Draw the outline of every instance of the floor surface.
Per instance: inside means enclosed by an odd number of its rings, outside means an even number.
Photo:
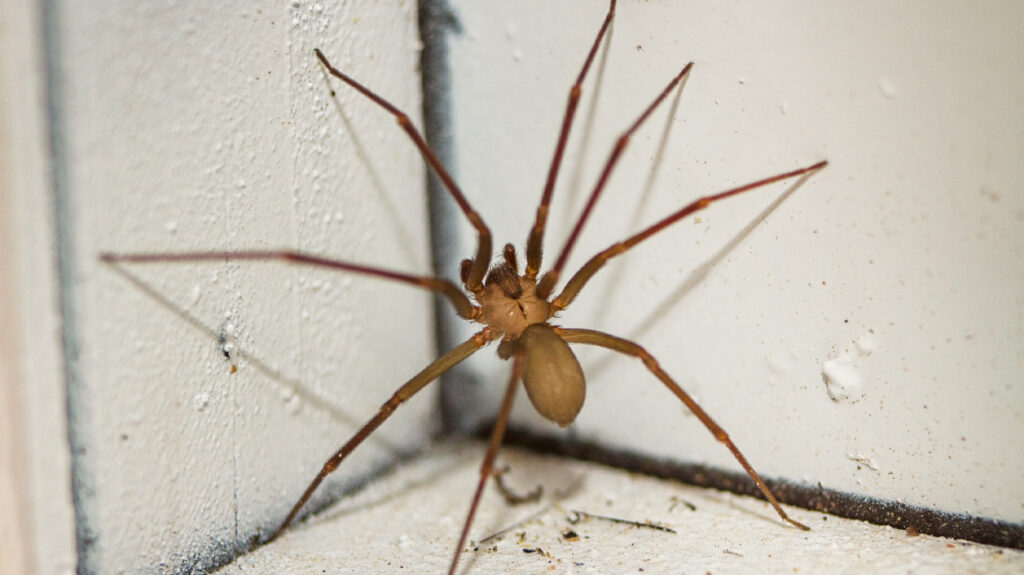
[[[643,476],[598,465],[507,448],[499,457],[499,465],[509,467],[504,480],[512,491],[527,493],[540,484],[544,491],[538,502],[510,506],[490,480],[458,567],[459,574],[530,573],[590,574],[670,573],[1024,573],[1024,552],[923,535],[913,536],[904,531],[793,508],[787,512],[812,528],[808,533],[783,524],[767,504],[759,500]],[[279,540],[242,557],[218,572],[222,575],[250,573],[337,574],[446,572],[475,484],[485,446],[475,442],[444,443],[381,478],[311,520],[294,527]]]

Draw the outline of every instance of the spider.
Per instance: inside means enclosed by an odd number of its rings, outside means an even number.
[[[520,380],[534,408],[545,418],[564,428],[572,423],[583,406],[586,386],[583,371],[569,344],[582,344],[606,348],[639,359],[731,452],[784,522],[805,530],[809,528],[789,517],[727,433],[662,368],[640,344],[597,330],[558,327],[550,322],[573,302],[585,285],[606,263],[664,229],[715,202],[788,178],[807,176],[827,165],[826,160],[698,199],[626,239],[615,243],[591,258],[555,293],[569,256],[611,174],[634,133],[692,69],[693,63],[687,63],[616,141],[582,211],[551,268],[541,275],[543,238],[553,192],[581,94],[581,87],[615,14],[616,0],[610,0],[608,11],[570,91],[558,137],[533,226],[527,238],[523,270],[513,243],[505,244],[498,263],[491,267],[492,239],[489,229],[405,113],[383,98],[333,66],[318,48],[314,53],[329,74],[351,87],[393,116],[477,232],[477,251],[473,258],[462,260],[459,275],[462,290],[453,282],[438,277],[420,276],[288,250],[262,251],[221,251],[190,253],[134,254],[103,253],[100,257],[105,262],[176,262],[231,259],[240,260],[275,260],[339,270],[408,284],[436,292],[448,300],[460,317],[482,326],[472,337],[447,352],[401,386],[366,424],[329,458],[267,542],[276,539],[287,529],[326,477],[406,401],[439,376],[486,345],[497,341],[497,356],[511,362],[511,372],[479,474],[479,478],[448,571],[454,573],[488,478],[495,474],[494,464]]]

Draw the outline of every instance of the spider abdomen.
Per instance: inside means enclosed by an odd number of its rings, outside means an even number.
[[[578,361],[566,342],[547,323],[538,323],[527,326],[517,343],[520,348],[522,367],[522,380],[528,396],[535,409],[544,417],[564,428],[572,423],[581,409],[585,398],[585,382],[583,373]]]

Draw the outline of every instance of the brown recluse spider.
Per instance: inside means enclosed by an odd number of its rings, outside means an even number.
[[[541,415],[562,427],[572,424],[584,403],[586,379],[568,343],[602,347],[639,359],[731,452],[783,521],[802,529],[809,529],[787,515],[760,477],[726,433],[659,365],[643,346],[596,330],[563,328],[549,323],[558,312],[570,306],[586,283],[610,260],[662,230],[717,201],[782,180],[808,174],[826,166],[826,160],[695,200],[623,241],[614,244],[592,257],[567,282],[560,293],[552,297],[570,252],[630,138],[694,65],[689,62],[618,138],[582,211],[551,269],[540,276],[543,238],[552,195],[581,92],[581,86],[615,13],[615,0],[611,0],[609,9],[571,89],[555,149],[526,248],[525,268],[521,274],[514,245],[505,244],[500,263],[490,268],[492,243],[490,231],[404,112],[331,65],[319,49],[314,52],[328,72],[392,114],[478,233],[477,255],[461,262],[460,277],[465,292],[444,278],[414,275],[287,250],[146,254],[101,254],[105,262],[174,262],[229,259],[244,260],[276,260],[341,270],[406,283],[439,293],[451,303],[460,317],[484,326],[469,339],[447,352],[401,386],[368,422],[326,462],[269,540],[277,538],[292,522],[324,479],[404,402],[436,378],[492,341],[500,340],[497,351],[500,358],[513,361],[511,372],[480,471],[477,485],[450,564],[449,574],[454,573],[503,436],[520,378],[531,402]]]

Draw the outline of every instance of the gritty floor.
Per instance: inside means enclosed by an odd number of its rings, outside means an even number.
[[[597,465],[507,448],[499,457],[499,466],[509,467],[504,479],[511,490],[526,494],[540,484],[544,491],[539,501],[510,506],[490,481],[456,572],[463,574],[531,573],[589,574],[672,573],[1024,573],[1024,552],[922,535],[910,536],[904,531],[793,508],[787,512],[813,529],[807,533],[783,524],[767,504],[755,499],[693,487]],[[241,557],[218,572],[222,575],[262,573],[299,574],[446,573],[476,480],[484,446],[474,442],[444,443],[374,482],[307,522],[294,527],[278,541]]]

